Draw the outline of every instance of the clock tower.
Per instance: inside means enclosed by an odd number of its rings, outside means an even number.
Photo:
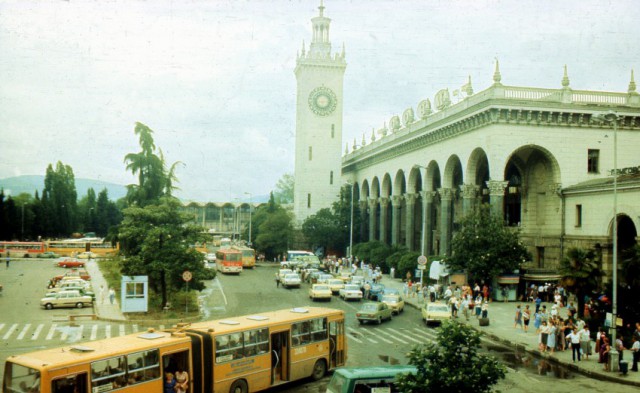
[[[312,38],[308,51],[303,41],[302,50],[298,55],[294,72],[297,80],[295,158],[294,212],[297,224],[301,225],[304,220],[322,208],[331,208],[332,203],[338,199],[341,186],[341,160],[343,101],[343,78],[346,67],[344,44],[341,53],[332,54],[329,36],[331,19],[324,16],[324,7],[321,0],[319,15],[311,19],[312,25]]]

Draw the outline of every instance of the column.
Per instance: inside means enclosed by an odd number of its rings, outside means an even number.
[[[406,235],[406,239],[405,244],[409,251],[413,251],[415,248],[415,204],[418,194],[405,194],[406,216],[406,223],[405,227]]]
[[[379,229],[380,231],[379,236],[379,240],[385,244],[389,244],[389,240],[387,237],[387,225],[388,227],[387,213],[390,200],[387,198],[383,197],[379,198],[380,208],[380,224]]]
[[[504,196],[505,190],[508,184],[508,181],[502,181],[490,180],[486,182],[490,192],[490,204],[493,214],[499,215],[500,217],[504,217]]]
[[[452,219],[452,202],[454,189],[449,188],[442,188],[438,190],[440,195],[441,205],[440,235],[440,255],[451,255],[451,239],[452,225],[451,227]]]
[[[366,224],[367,213],[368,201],[366,200],[360,200],[359,202],[360,218],[360,235],[359,237],[360,241],[364,241],[366,232],[367,230],[367,222]]]
[[[422,203],[427,205],[425,207],[423,204],[423,209],[424,215],[423,220],[426,220],[424,225],[425,231],[421,234],[424,244],[424,252],[426,257],[432,253],[433,245],[433,227],[432,223],[433,219],[433,199],[437,193],[434,191],[421,191]]]
[[[392,208],[392,214],[391,221],[392,219],[391,228],[392,228],[391,235],[391,245],[397,245],[400,240],[400,210],[402,206],[402,202],[403,198],[401,195],[394,195],[391,200]]]
[[[367,202],[368,202],[369,206],[369,241],[375,241],[376,239],[377,217],[377,210],[378,198],[369,198]]]
[[[479,190],[479,186],[472,184],[465,184],[460,187],[462,193],[463,199],[463,205],[462,203],[463,211],[463,216],[465,216],[472,212],[476,208],[477,197]]]

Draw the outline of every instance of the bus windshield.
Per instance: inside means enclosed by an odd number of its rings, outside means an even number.
[[[6,361],[3,386],[3,392],[29,392],[40,393],[40,372],[32,368],[27,367],[8,361]]]

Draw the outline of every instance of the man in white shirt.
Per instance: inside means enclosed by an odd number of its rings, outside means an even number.
[[[571,343],[572,349],[572,353],[573,361],[575,364],[576,358],[576,352],[578,361],[581,361],[580,344],[580,334],[578,334],[578,332],[577,327],[574,327],[572,332],[568,335],[567,334],[566,339],[569,339]]]
[[[633,364],[631,370],[632,371],[637,372],[638,370],[638,364],[640,361],[640,340],[635,334],[632,339],[633,340],[633,344],[631,348],[629,349],[632,351],[633,359]]]

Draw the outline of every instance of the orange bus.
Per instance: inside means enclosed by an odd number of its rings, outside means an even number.
[[[227,249],[219,249],[216,253],[216,267],[217,271],[224,273],[231,273],[240,274],[243,268],[242,259],[242,254],[240,251],[233,249],[229,248]]]
[[[44,242],[30,242],[8,241],[0,241],[0,255],[6,256],[8,252],[10,256],[21,258],[25,258],[36,257],[46,251],[46,246]]]
[[[242,256],[242,264],[243,268],[254,268],[256,263],[255,250],[249,247],[245,246],[239,246],[235,245],[237,246],[232,246],[232,248],[241,252]]]
[[[344,310],[311,307],[289,309],[191,324],[183,324],[168,331],[139,333],[53,349],[48,349],[9,357],[5,363],[3,383],[3,392],[76,393],[119,392],[163,392],[164,375],[180,369],[187,371],[189,376],[189,393],[242,393],[255,392],[308,377],[318,381],[327,372],[345,364],[347,351]]]
[[[119,250],[119,243],[113,244],[109,242],[105,242],[104,239],[97,238],[93,239],[76,239],[56,240],[46,241],[47,250],[63,256],[72,257],[84,252],[91,252],[96,254],[100,257],[115,256]]]

